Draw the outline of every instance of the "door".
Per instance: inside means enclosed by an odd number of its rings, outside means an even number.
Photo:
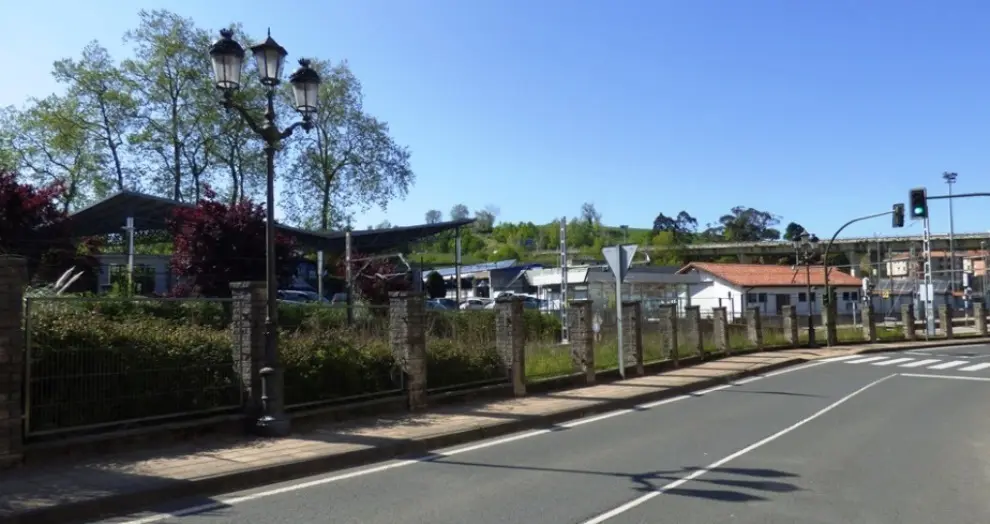
[[[776,305],[776,309],[777,315],[782,315],[783,306],[790,305],[791,295],[789,294],[776,294],[776,300],[775,298]]]

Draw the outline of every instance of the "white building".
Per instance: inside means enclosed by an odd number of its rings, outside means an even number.
[[[809,298],[807,291],[808,280],[805,266],[791,266],[748,264],[698,263],[689,264],[680,270],[679,274],[697,274],[700,278],[700,283],[690,285],[683,300],[700,307],[703,316],[711,316],[712,308],[725,307],[730,318],[743,317],[748,307],[758,306],[762,314],[768,316],[780,315],[784,305],[794,305],[798,315],[816,314],[822,311],[821,292],[824,288],[824,267],[812,265],[810,272],[812,291]],[[829,270],[829,283],[835,291],[839,315],[853,314],[860,299],[862,280],[833,268]]]

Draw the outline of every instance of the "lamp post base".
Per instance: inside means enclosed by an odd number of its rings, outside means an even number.
[[[270,415],[263,415],[256,422],[254,429],[255,434],[262,437],[284,437],[290,435],[290,420],[284,416],[278,417]]]

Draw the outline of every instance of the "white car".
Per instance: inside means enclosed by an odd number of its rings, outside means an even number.
[[[464,310],[480,310],[485,309],[488,304],[493,303],[492,299],[482,298],[470,298],[465,300],[460,304],[459,309]]]

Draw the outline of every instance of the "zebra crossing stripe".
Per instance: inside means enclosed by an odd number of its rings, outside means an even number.
[[[900,359],[895,359],[884,361],[878,362],[874,362],[873,365],[878,366],[886,366],[898,364],[902,364],[914,360],[913,358],[898,358]]]
[[[847,360],[855,358],[860,358],[860,355],[844,355],[846,356],[841,356],[822,359],[822,362],[838,362]]]
[[[951,361],[944,363],[940,364],[931,366],[927,369],[934,369],[939,370],[948,369],[969,363],[966,361]]]
[[[940,359],[924,359],[918,361],[904,364],[899,367],[908,368],[914,368],[923,366],[933,364],[940,362]]]
[[[978,371],[985,369],[990,368],[990,363],[981,363],[962,368],[961,367],[959,371],[971,372]]]
[[[852,364],[857,364],[877,361],[886,359],[889,357],[865,357],[867,358],[862,358],[854,360],[847,361],[847,363]]]

